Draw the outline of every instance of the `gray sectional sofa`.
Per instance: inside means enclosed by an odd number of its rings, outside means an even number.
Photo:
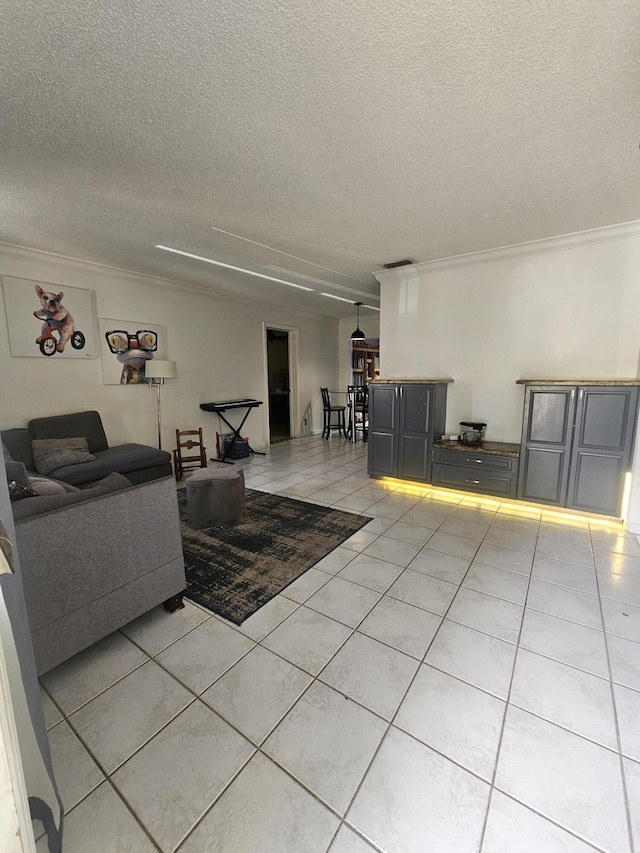
[[[42,674],[163,601],[167,610],[180,608],[186,583],[175,483],[172,476],[133,486],[123,475],[112,474],[90,488],[53,496],[31,497],[13,503],[17,548],[38,674]],[[7,475],[12,477],[12,466],[18,463],[7,463]]]
[[[181,607],[186,581],[175,483],[168,463],[152,448],[136,445],[108,448],[98,413],[85,412],[75,415],[33,420],[26,429],[3,431],[2,439],[13,459],[5,462],[8,480],[36,489],[45,486],[39,494],[12,501],[17,549],[38,674],[42,674],[162,602],[169,611]],[[31,480],[27,467],[32,473],[31,438],[75,437],[85,435],[96,461],[53,471],[50,479],[42,477]],[[51,481],[59,483],[55,494],[50,493]]]
[[[109,447],[100,415],[97,411],[85,411],[76,413],[32,419],[25,428],[8,429],[1,432],[2,441],[14,461],[22,462],[30,473],[35,471],[31,442],[35,439],[87,438],[89,452],[96,457],[94,461],[65,466],[51,473],[51,477],[82,489],[114,472],[123,474],[134,484],[145,482],[172,474],[170,453],[152,447],[133,443]]]

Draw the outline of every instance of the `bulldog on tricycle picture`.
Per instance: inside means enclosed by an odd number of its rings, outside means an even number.
[[[2,275],[2,284],[6,313],[11,355],[22,357],[50,358],[56,355],[56,360],[96,358],[96,329],[95,292],[88,290],[69,286],[61,280],[56,284]]]
[[[46,356],[51,356],[58,352],[63,352],[68,341],[74,349],[82,349],[85,345],[85,337],[83,333],[75,329],[74,321],[72,315],[62,304],[63,292],[55,293],[45,291],[36,283],[35,290],[41,304],[40,310],[32,312],[36,318],[44,321],[42,325],[41,333],[35,341],[39,346],[41,353]]]

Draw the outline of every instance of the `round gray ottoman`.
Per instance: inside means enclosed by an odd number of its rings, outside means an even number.
[[[215,526],[232,526],[241,522],[245,507],[245,492],[244,473],[241,467],[222,465],[218,467],[197,469],[186,482],[188,517],[188,523],[191,528],[198,529]]]

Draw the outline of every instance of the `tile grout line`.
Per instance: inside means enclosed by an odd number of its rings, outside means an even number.
[[[353,794],[345,811],[343,821],[350,828],[356,828],[347,822],[347,816],[364,782],[392,727],[396,728],[404,733],[404,730],[394,726],[394,721],[396,718],[399,710],[405,700],[419,673],[428,653],[440,630],[448,612],[452,605],[455,598],[455,594],[442,616],[440,624],[430,641],[420,662],[404,693],[397,706],[396,710],[389,721],[386,729],[364,772],[362,777]],[[458,587],[459,589],[470,568],[469,565]],[[427,749],[432,749],[415,738],[414,739]],[[451,760],[448,756],[444,756],[447,760]]]
[[[596,569],[596,587],[598,591],[598,600],[603,632],[604,644],[608,670],[610,691],[613,709],[614,724],[617,744],[622,787],[627,824],[627,829],[631,851],[636,849],[634,844],[633,829],[626,778],[617,704],[614,685],[613,672],[609,649],[609,645],[598,575]],[[591,549],[595,567],[594,547],[592,542]]]
[[[293,774],[289,773],[285,768],[281,768],[280,765],[269,756],[262,752],[261,747],[265,742],[274,730],[279,726],[283,719],[287,716],[290,711],[302,698],[311,686],[315,681],[320,681],[321,685],[325,683],[319,680],[322,673],[340,651],[343,647],[360,627],[362,624],[382,598],[382,596],[386,595],[388,590],[393,584],[390,584],[386,592],[380,592],[380,590],[372,590],[380,596],[375,604],[371,607],[367,613],[354,629],[349,626],[345,626],[350,629],[350,634],[345,640],[343,644],[336,650],[318,673],[317,675],[312,675],[314,674],[306,673],[311,676],[311,680],[309,684],[305,689],[301,695],[295,700],[289,709],[284,712],[280,719],[273,727],[267,735],[262,739],[261,744],[254,748],[254,750],[251,754],[247,760],[232,778],[224,788],[219,794],[209,808],[205,812],[198,820],[194,826],[182,839],[177,846],[182,846],[187,837],[191,834],[193,830],[204,817],[217,801],[222,794],[228,787],[246,765],[247,762],[254,756],[256,752],[261,752],[261,754],[265,755],[267,759],[273,763],[278,767],[287,775],[294,780],[309,793],[313,798],[317,800],[321,803],[327,808],[331,811],[338,816],[340,823],[339,821],[338,827],[334,836],[335,839],[335,834],[340,831],[340,827],[343,823],[350,827],[345,818],[338,814],[333,810],[321,799],[316,795],[302,783],[293,776]],[[432,638],[422,659],[420,660],[410,655],[407,656],[414,660],[418,660],[418,666],[416,671],[416,675],[414,677],[411,681],[409,687],[405,693],[396,710],[394,714],[391,722],[385,720],[388,724],[386,729],[377,748],[371,761],[367,767],[361,780],[359,785],[357,786],[356,791],[353,795],[345,812],[345,816],[351,807],[355,798],[361,787],[370,769],[371,765],[374,760],[376,755],[385,739],[391,726],[393,725],[393,720],[397,715],[399,709],[403,702],[406,697],[407,693],[414,681],[417,674],[420,670],[421,666],[424,665],[426,656],[440,629],[441,628],[447,613],[449,610],[453,602],[453,598],[452,601],[447,609],[444,616],[439,616],[438,614],[434,614],[440,619],[440,623],[436,632]],[[258,646],[263,648],[267,648],[262,646],[262,642],[281,625],[285,622],[288,617],[299,610],[300,607],[305,606],[307,599],[303,602],[297,602],[291,599],[286,599],[290,602],[297,605],[285,618],[275,626],[266,634],[259,640],[254,640],[254,638],[240,631],[238,631],[241,635],[248,639],[252,641],[253,643],[252,647],[245,652],[240,658],[233,663],[222,673],[215,679],[209,687],[206,687],[202,694],[207,690],[220,679],[231,669],[252,651]],[[236,731],[238,731],[241,736],[254,746],[254,743],[245,735],[233,726],[233,724],[229,723],[222,714],[219,713],[209,706],[205,704],[201,698],[201,695],[195,694],[194,691],[189,688],[186,688],[189,692],[195,696],[195,700],[199,700],[202,704],[219,717],[223,720],[229,725]],[[517,653],[520,647],[520,638],[522,630],[522,626],[524,617],[525,610],[523,606],[523,619],[521,620],[520,631],[518,638],[518,641],[516,645],[516,654],[514,657],[514,663],[512,668],[510,688],[509,689],[509,695],[510,695],[514,674],[517,657]],[[496,757],[496,761],[494,769],[494,780],[495,778],[495,774],[497,766],[497,763],[502,741],[502,735],[504,731],[504,720],[506,716],[506,711],[508,707],[509,703],[507,698],[507,702],[505,702],[505,717],[503,717],[503,724],[499,743],[498,747],[498,751]],[[331,579],[331,577],[335,577],[339,576],[341,571],[343,571],[345,567],[340,568],[335,574],[327,573],[328,577],[326,581],[318,589],[313,592],[309,598],[313,596],[313,594],[323,588],[327,584],[328,584]],[[183,635],[175,640],[163,649],[156,653],[160,654],[168,648],[169,648],[175,643],[187,636],[191,631],[196,630],[194,629],[200,626],[198,624],[188,631]],[[184,708],[163,727],[161,728],[165,728],[179,716],[185,710],[193,705],[193,701]],[[461,501],[458,501],[453,510],[451,510],[441,524],[443,524],[445,520],[451,517],[452,513],[455,513],[455,508],[460,508],[458,507],[464,506]],[[372,639],[385,645],[399,653],[404,654],[408,654],[394,647],[387,644],[382,641],[372,637]],[[76,736],[84,746],[84,744],[82,740],[75,731],[69,722],[68,718],[63,713],[63,720],[67,722]],[[461,582],[457,585],[458,589],[462,588],[462,583],[468,572],[473,564],[473,560],[472,560],[466,570]],[[126,676],[131,674],[146,663],[149,661],[146,661],[142,663],[137,667],[134,667],[130,672],[125,674],[122,678],[125,678]],[[117,794],[125,803],[129,809],[134,815],[137,819],[136,815],[126,801],[123,796],[119,794],[119,792],[115,789]],[[371,713],[378,716],[375,712],[363,705],[360,705],[360,703],[353,699],[349,700],[364,708]],[[160,666],[164,669],[160,663],[156,661],[154,657],[150,655],[142,649],[142,650],[149,660],[153,660]],[[392,519],[387,519],[393,524],[398,523],[405,516],[399,516],[398,518]],[[281,658],[289,664],[304,672],[304,670],[285,658]],[[457,764],[457,762],[442,753],[437,753],[445,756],[443,757],[454,764]],[[388,497],[389,495],[381,497],[379,501],[374,502],[368,509],[370,509],[376,504]],[[172,674],[174,673],[170,673],[166,670],[173,679],[179,683],[181,683],[178,677]],[[355,581],[349,581],[366,589],[370,589],[370,587],[367,587],[363,584],[359,584]],[[415,740],[419,743],[425,746],[420,740],[414,737],[408,733],[405,733],[410,737]],[[408,602],[402,602],[409,606],[416,607],[417,609],[424,610],[424,608],[417,607],[417,605],[412,605]],[[401,571],[399,576],[408,568],[408,564],[407,566],[403,566],[399,567]],[[473,771],[469,771],[467,768],[462,765],[458,765],[468,772],[474,775]],[[528,583],[528,586],[530,586],[532,578],[532,574],[530,571]],[[278,657],[282,657],[278,653],[271,651],[273,650],[267,649],[271,654],[275,654]],[[360,837],[367,838],[361,834],[359,830],[355,829],[354,830]],[[367,511],[365,510],[359,512],[355,511],[356,514],[364,515]],[[354,556],[350,562],[357,557],[359,553],[361,554],[362,552],[354,552]],[[349,477],[355,475],[350,473],[348,477],[343,478],[339,481],[334,482],[341,482]],[[376,535],[375,542],[380,536],[384,536],[384,532]],[[410,511],[410,509],[416,506],[416,504],[413,504],[412,507],[409,507],[404,514]],[[137,646],[136,642],[127,637],[128,640],[133,644]],[[527,808],[535,813],[535,810],[524,804],[526,809]],[[354,492],[359,491],[360,487],[356,485]],[[105,692],[110,688],[106,688],[105,691],[100,691],[102,692],[96,695],[101,695]],[[348,508],[339,508],[345,511],[352,511]],[[502,600],[508,601],[508,599],[500,599],[499,596],[491,596]],[[227,625],[228,623],[224,620],[220,620],[223,624]],[[329,688],[339,693],[341,692],[335,688]],[[494,514],[494,520],[498,515],[497,510]],[[465,626],[473,630],[477,630],[479,629],[469,627],[471,626]],[[106,780],[110,782],[110,777],[106,775]],[[237,630],[237,626],[229,625],[229,627],[232,627]],[[288,473],[281,478],[284,479],[290,474]],[[333,619],[333,617],[329,617],[324,614],[320,614],[328,618]],[[488,813],[488,809],[490,804],[491,798],[489,800],[489,804],[487,808],[487,815]],[[332,468],[337,469],[338,465],[334,465]],[[89,755],[93,754],[87,748]],[[54,700],[52,700],[55,707],[57,706]],[[305,470],[304,468],[300,469],[301,473]],[[303,454],[300,454],[300,458],[303,459]],[[356,470],[364,470],[364,465],[362,468]],[[327,488],[329,489],[332,487],[328,484]],[[346,451],[343,455],[351,456],[347,454]],[[318,454],[318,458],[321,458],[321,454]],[[339,620],[333,620],[341,624]],[[45,694],[49,695],[47,691],[45,689]],[[489,593],[483,593],[487,595],[492,595]],[[457,679],[459,680],[464,682],[464,679]],[[112,787],[116,788],[115,787],[111,781]],[[148,741],[142,746],[144,746],[150,741]],[[611,676],[610,678],[610,684],[612,681]],[[342,578],[345,580],[350,580],[346,578]],[[495,636],[490,634],[486,636]],[[431,747],[427,747],[429,749],[434,749]],[[486,824],[486,815],[485,817],[485,826]],[[274,463],[278,461],[274,459]],[[326,464],[321,462],[318,464]],[[389,494],[393,494],[393,492],[389,492]],[[420,503],[419,499],[416,503]],[[455,675],[451,677],[457,678]],[[475,688],[481,690],[483,688]],[[432,751],[438,752],[436,749]],[[119,766],[123,766],[126,762]],[[484,835],[484,827],[483,829],[483,837]],[[157,846],[155,843],[155,841],[153,846]],[[97,761],[96,764],[100,767]],[[549,822],[554,823],[554,820]],[[203,622],[208,620],[206,618]],[[81,710],[79,708],[74,710]],[[149,833],[145,831],[148,836]],[[567,621],[573,621],[571,620],[564,620]],[[353,492],[349,493],[353,495]],[[518,518],[515,515],[514,518]],[[491,530],[491,524],[489,528]],[[560,539],[555,541],[561,541]],[[389,565],[395,565],[394,563]],[[422,573],[426,575],[428,573]],[[443,580],[441,577],[439,580]],[[582,624],[581,622],[576,624]],[[483,631],[478,633],[484,633]],[[487,690],[482,692],[488,692]],[[85,707],[83,705],[79,707]],[[158,730],[162,732],[162,729]],[[151,736],[155,738],[155,735]],[[144,747],[140,747],[141,750]],[[515,799],[512,796],[511,799]],[[260,491],[259,487],[257,490]],[[538,523],[541,524],[540,520]],[[432,612],[430,611],[424,611],[427,612]],[[555,617],[558,618],[563,618],[561,617]],[[118,679],[118,681],[121,680],[123,679]],[[108,687],[115,686],[111,685]],[[329,846],[333,843],[332,841]],[[503,545],[499,547],[504,547]],[[513,550],[518,550],[517,548]],[[508,571],[507,569],[503,571]],[[521,574],[520,572],[516,574]],[[591,627],[590,625],[586,627]],[[368,636],[367,634],[363,636]],[[613,690],[613,685],[611,689]],[[344,693],[340,695],[345,695]],[[493,695],[492,693],[488,695]],[[130,759],[128,757],[127,761]],[[427,495],[422,496],[426,497]],[[118,683],[117,681],[114,684]],[[483,539],[481,542],[485,540]],[[310,610],[313,608],[309,608]],[[543,818],[546,816],[542,816]],[[474,558],[475,560],[475,553]],[[571,587],[568,588],[572,589]],[[574,668],[578,669],[577,667]],[[501,504],[498,505],[501,506]],[[476,551],[477,554],[477,548]]]
[[[495,756],[492,776],[490,786],[489,797],[481,834],[479,848],[481,852],[484,844],[489,814],[493,797],[493,793],[496,788],[495,784],[506,723],[507,716],[509,708],[514,676],[517,663],[518,655],[526,611],[526,604],[533,574],[533,563],[535,559],[535,549],[532,558],[531,571],[528,578],[527,589],[522,607],[522,612],[516,645],[507,694],[505,699],[505,703],[499,737]],[[539,531],[536,537],[536,549],[539,536]]]
[[[314,682],[318,681],[325,686],[348,699],[364,709],[370,713],[383,720],[387,725],[378,745],[374,752],[370,761],[367,765],[361,778],[344,811],[343,815],[339,814],[334,810],[317,795],[299,780],[272,758],[262,751],[260,746],[259,751],[272,761],[281,769],[285,772],[306,790],[313,795],[315,799],[319,800],[324,806],[329,808],[333,812],[340,818],[340,822],[336,830],[334,837],[337,835],[342,824],[346,824],[351,829],[355,829],[347,823],[346,817],[364,781],[370,768],[382,745],[392,725],[392,721],[389,721],[377,714],[369,708],[367,708],[358,702],[335,688],[325,684],[326,683],[319,680],[322,673],[341,650],[356,632],[377,604],[378,604],[382,597],[382,595],[378,600],[367,612],[355,628],[352,628],[350,634],[324,665],[313,678],[313,679],[303,693],[287,712],[274,727],[270,733],[271,735],[282,722],[287,715],[304,696]],[[429,644],[422,659],[418,663],[418,667],[416,668],[416,672],[411,680],[407,689],[403,695],[393,716],[392,719],[396,716],[398,710],[401,705],[418,673],[426,655],[438,632],[436,631]],[[359,830],[356,829],[356,833],[367,840],[369,844],[369,839],[362,835]],[[379,850],[382,849],[374,844],[374,849]],[[444,617],[441,617],[441,623],[444,621]],[[332,839],[328,849],[330,849],[333,839]],[[267,738],[265,738],[262,743],[264,744]],[[410,658],[413,660],[418,660],[415,658]],[[395,652],[400,650],[394,649]],[[304,606],[302,603],[300,607]],[[350,627],[349,625],[344,627]]]
[[[380,719],[382,719],[389,723],[386,730],[374,755],[365,772],[360,783],[356,789],[345,812],[345,818],[341,818],[341,823],[346,823],[349,828],[351,829],[355,829],[351,825],[347,823],[346,819],[346,815],[350,808],[366,776],[376,755],[380,748],[385,737],[386,737],[389,730],[393,724],[393,722],[390,722],[381,717]],[[412,680],[399,705],[392,719],[395,719],[396,714],[397,716],[397,711],[399,710],[400,706],[406,697],[406,695],[417,675],[417,674],[420,670],[420,666],[424,664],[424,660],[428,652],[428,650],[435,639],[439,630],[443,623],[446,615],[446,613],[445,612],[445,616],[439,617],[441,620],[440,625],[438,628],[438,630],[432,639],[426,652],[419,664],[419,665],[416,671],[416,674]],[[321,675],[324,670],[338,653],[341,649],[357,630],[367,617],[371,611],[369,611],[366,615],[361,621],[356,628],[352,629],[352,633],[347,637],[345,641],[342,645],[333,655],[325,665],[318,673],[316,676],[312,676],[313,680],[320,680]],[[476,774],[468,768],[454,760],[449,756],[448,756],[443,753],[439,752],[439,750],[435,749],[432,747],[428,747],[426,748],[431,749],[435,752],[443,757],[447,760],[450,761],[460,767],[467,772],[468,772],[480,779],[486,782],[484,779]],[[309,684],[309,685],[301,695],[286,713],[283,715],[278,723],[276,723],[270,733],[263,739],[262,743],[264,743],[269,736],[280,724],[284,718],[295,705],[302,697],[307,691],[313,682],[313,681]],[[305,785],[292,774],[287,771],[285,767],[281,767],[282,770],[292,777],[291,778],[295,779],[295,781],[312,794],[314,793],[308,789]],[[362,705],[356,700],[349,697],[346,698],[348,698],[360,707],[361,707],[377,716],[380,716],[373,711],[371,709],[364,705]],[[427,746],[424,744],[420,740],[409,733],[404,731],[403,729],[399,729],[399,731],[401,731],[423,746]],[[461,581],[458,585],[458,589],[462,587],[462,584],[467,573],[473,564],[473,559]],[[515,669],[515,662],[516,658],[514,656],[514,663],[512,669],[511,683],[513,680],[513,673]],[[315,797],[326,806],[331,809],[324,801],[315,795],[313,796]],[[338,690],[330,685],[325,685],[328,687],[333,690],[336,690],[336,692],[340,693],[342,692]],[[390,646],[388,647],[400,653],[407,654],[403,652],[402,652],[394,647]],[[276,764],[276,766],[280,767],[280,766],[277,761],[274,761],[275,760],[269,757],[271,756],[267,756],[272,761]],[[506,711],[509,703],[505,701],[505,718],[506,716]],[[574,834],[569,830],[568,831],[565,827],[561,827],[563,830],[569,832],[570,834]],[[525,805],[527,804],[521,804],[526,808],[528,808],[533,811],[535,812],[535,810],[533,810],[528,806]],[[401,520],[402,516],[399,516],[401,517],[397,519],[392,523],[396,523],[396,522]],[[407,570],[405,569],[409,567],[407,566],[403,566],[405,567],[399,567],[403,570],[401,571]],[[498,747],[498,752],[496,756],[496,768],[497,766],[497,758],[499,753],[499,749]],[[304,602],[299,604],[299,607],[304,606],[306,602]],[[488,694],[489,695],[493,696],[494,695],[487,692],[489,691],[481,691]],[[542,818],[548,820],[547,816],[541,815]],[[524,618],[524,605],[523,607],[523,615],[522,620],[523,622]],[[465,680],[461,679],[456,679],[463,682],[464,683],[469,683],[463,681]],[[531,580],[531,573],[529,576],[529,584]],[[354,552],[357,557],[358,553],[363,553],[361,552]],[[499,745],[500,745],[502,737],[502,732],[501,734],[500,741]],[[339,832],[340,825],[336,831],[336,835],[338,830]],[[320,681],[321,684],[325,684],[325,682]],[[382,596],[386,594],[386,591],[385,593],[381,593]],[[504,727],[504,717],[503,719],[503,729]],[[360,834],[358,830],[354,830],[359,834]],[[375,590],[375,592],[379,592],[379,590]],[[349,628],[352,626],[344,626]],[[352,581],[353,583],[357,583],[358,582]],[[416,660],[416,657],[411,659]],[[291,660],[286,662],[291,663]],[[478,689],[482,690],[482,688],[475,688]],[[259,747],[259,751],[262,752],[262,751]],[[554,820],[549,822],[554,823]],[[384,533],[380,534],[378,535],[384,535]],[[336,578],[337,575],[332,576]],[[371,609],[376,606],[375,604]],[[449,609],[450,608],[447,608],[447,613]],[[323,584],[323,588],[325,585],[327,584]],[[363,587],[368,589],[370,589],[367,587]],[[408,602],[402,602],[406,604]],[[434,615],[438,616],[438,614],[434,614]],[[328,618],[334,618],[332,617],[326,617]],[[518,647],[519,643],[516,647],[517,649]],[[471,686],[475,687],[475,685],[471,685]],[[488,807],[487,809],[487,815],[488,813]],[[369,842],[369,839],[367,839],[367,842]],[[515,573],[518,574],[523,574],[521,573]],[[417,608],[420,609],[425,609],[423,608]],[[322,614],[320,615],[325,615],[326,616],[326,614]],[[570,620],[564,620],[567,621],[572,621]],[[522,627],[522,622],[521,623],[521,629]],[[489,636],[494,636],[492,635],[486,635]],[[453,599],[451,603],[452,604],[453,603]],[[453,676],[451,676],[455,678],[457,677]],[[495,771],[494,773],[494,778],[495,776]],[[484,828],[483,830],[483,835],[484,833]],[[470,629],[473,630],[477,630],[475,629]],[[533,560],[533,556],[532,554],[532,558]],[[432,611],[428,611],[426,612],[430,612]],[[381,642],[383,641],[379,641],[377,642]],[[346,694],[342,694],[340,695],[344,695]],[[571,730],[567,730],[565,731],[569,731]],[[266,753],[262,753],[264,754],[266,755]],[[493,790],[493,786],[492,784],[492,788]],[[328,583],[328,579],[327,582],[325,583]],[[375,638],[371,638],[374,639],[375,641]],[[385,645],[387,644],[382,643]],[[291,664],[294,665],[295,667],[295,664]],[[587,738],[584,739],[588,740]],[[516,802],[518,802],[517,799]],[[408,509],[407,512],[409,511]],[[478,548],[480,547],[479,545]],[[344,566],[343,569],[345,568]],[[329,580],[331,579],[330,577]],[[312,595],[314,594],[313,592]],[[451,606],[450,604],[449,607]],[[490,804],[490,799],[489,802]]]
[[[68,719],[71,715],[84,708],[97,697],[102,695],[129,675],[136,671],[153,659],[150,655],[134,643],[127,637],[123,635],[130,642],[138,648],[141,652],[147,656],[148,660],[142,661],[127,672],[120,676],[106,687],[100,690],[88,700],[87,700],[67,714],[53,697],[48,688],[38,679],[38,683],[47,693],[65,719]],[[120,633],[120,629],[116,629],[113,633]],[[43,677],[47,675],[47,673],[43,673]]]
[[[108,781],[119,797],[125,804],[136,820],[142,827],[147,835],[152,839],[149,832],[136,812],[116,786],[111,777],[172,723],[186,710],[199,701],[212,713],[221,719],[237,732],[241,736],[254,747],[254,755],[256,748],[252,741],[248,738],[220,714],[204,702],[198,694],[182,682],[173,674],[141,648],[133,640],[129,640],[135,645],[145,654],[147,655],[149,659],[119,679],[103,691],[97,694],[94,699],[103,694],[109,689],[117,684],[129,675],[136,671],[151,661],[155,663],[175,681],[191,694],[193,698],[189,702],[185,707],[181,709],[168,720],[155,732],[132,752],[128,757],[109,773],[105,769],[101,762],[84,740],[69,717],[65,716],[63,712],[59,709],[63,715],[63,721],[67,723],[71,730],[98,768],[104,777],[103,781]],[[231,668],[258,645],[254,640],[254,645],[248,650],[223,673],[218,677],[220,678]],[[64,815],[69,814],[99,786],[97,786],[71,809]],[[173,642],[177,642],[203,623],[199,623],[181,637]],[[160,654],[172,645],[173,643],[158,652]],[[252,756],[250,756],[242,765],[241,770]],[[81,706],[86,707],[93,699]],[[160,850],[159,846],[154,841],[154,845]],[[206,687],[204,692],[210,687]]]

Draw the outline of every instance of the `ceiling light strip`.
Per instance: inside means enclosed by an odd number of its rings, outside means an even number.
[[[352,305],[355,304],[353,300],[327,293],[321,291],[320,295],[326,297],[341,301],[346,302]]]
[[[350,304],[358,304],[352,300],[332,294],[321,292],[320,295],[326,297],[349,303]],[[372,309],[379,312],[381,308],[374,306],[363,303],[360,303],[363,307]]]
[[[228,264],[173,248],[157,244],[155,248],[192,259],[200,261],[231,270],[247,274],[255,277],[285,285],[309,292],[314,292],[314,289],[260,273]]]
[[[309,261],[309,260],[300,257],[250,239],[214,226],[210,226],[212,230],[252,244],[254,245],[302,262],[310,266],[313,266],[323,270],[328,271],[347,279],[354,281],[359,280],[337,270]]]

